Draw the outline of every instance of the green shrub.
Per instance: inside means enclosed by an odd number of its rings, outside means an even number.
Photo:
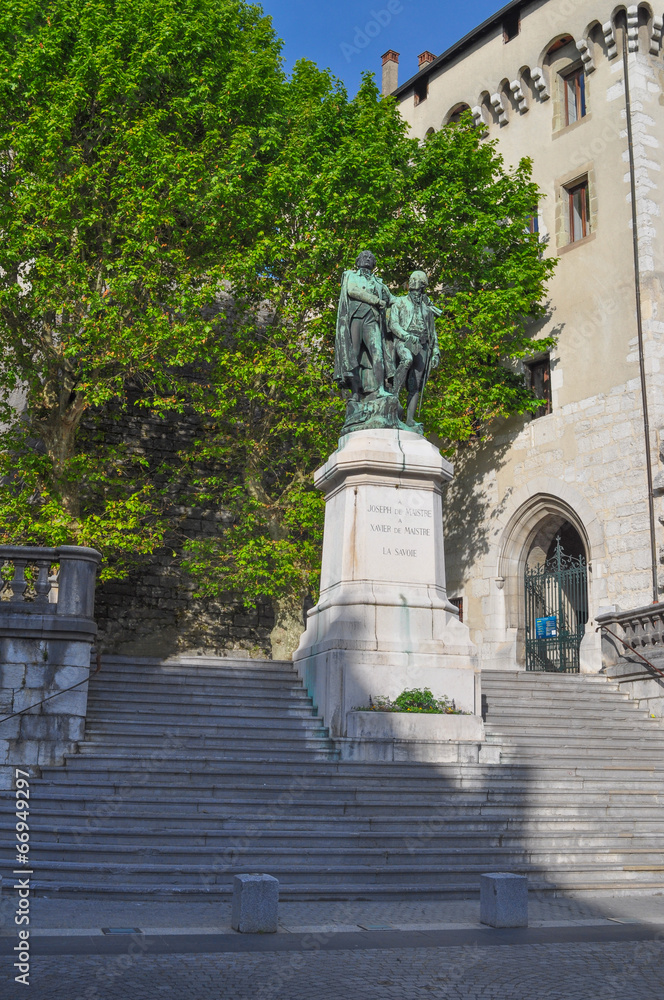
[[[393,700],[387,697],[379,696],[370,700],[369,708],[356,709],[360,711],[399,712],[408,712],[430,714],[464,714],[456,709],[454,700],[450,701],[447,697],[435,698],[429,688],[405,690]]]

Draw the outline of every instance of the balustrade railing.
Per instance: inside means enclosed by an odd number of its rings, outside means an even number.
[[[77,546],[62,546],[55,548],[20,546],[0,546],[0,615],[33,614],[67,616],[92,619],[94,612],[94,594],[97,569],[101,559],[100,553],[93,549]]]
[[[597,626],[613,626],[617,625],[623,630],[625,643],[634,649],[640,648],[653,650],[658,649],[664,650],[664,603],[649,605],[629,611],[619,612],[610,612],[596,617]]]
[[[41,613],[55,613],[57,609],[59,558],[57,548],[0,546],[0,577],[3,583],[0,593],[0,603],[10,605],[12,611],[18,610],[17,605],[21,605],[20,611],[35,611]]]

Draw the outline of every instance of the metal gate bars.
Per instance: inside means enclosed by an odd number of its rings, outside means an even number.
[[[526,629],[526,669],[530,671],[579,673],[579,651],[588,618],[587,569],[585,557],[565,555],[558,535],[554,553],[544,564],[525,571]]]

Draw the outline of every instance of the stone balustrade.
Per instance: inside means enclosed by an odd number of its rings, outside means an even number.
[[[95,576],[102,556],[96,550],[77,546],[62,546],[55,548],[0,546],[0,747],[0,787],[10,788],[15,767],[33,771],[43,764],[61,763],[66,753],[74,751],[84,732],[87,707],[87,683],[90,667],[90,653],[97,629],[94,619]]]
[[[59,562],[56,549],[32,547],[0,546],[0,571],[4,583],[0,596],[4,604],[10,604],[14,606],[19,603],[26,605],[25,610],[30,611],[34,610],[55,611],[55,607],[50,602],[50,596],[53,591],[57,601],[57,576],[52,576],[53,563]],[[30,570],[35,570],[35,575],[33,580],[26,576],[26,569],[30,577]],[[11,577],[6,571],[11,571]]]
[[[597,616],[596,620],[598,625],[605,625],[622,634],[627,642],[647,656],[647,649],[657,648],[664,652],[664,603],[647,605],[630,611],[611,612]],[[620,626],[618,630],[611,627],[616,625]]]
[[[607,612],[596,617],[596,624],[610,629],[619,639],[615,638],[602,630],[602,672],[618,682],[624,691],[652,716],[664,719],[664,679],[657,671],[664,671],[664,603],[660,602],[628,611]],[[620,638],[637,652],[632,652],[624,646]],[[656,669],[648,666],[637,653],[650,662]]]

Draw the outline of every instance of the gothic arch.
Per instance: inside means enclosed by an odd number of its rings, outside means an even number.
[[[452,107],[443,118],[443,125],[446,125],[452,122],[458,121],[459,118],[463,113],[471,110],[468,104],[464,102],[459,102],[452,106]]]
[[[557,50],[565,45],[575,41],[573,35],[568,32],[560,32],[552,38],[551,38],[541,52],[536,65],[542,68],[547,67],[550,60]]]
[[[505,628],[520,628],[523,624],[523,578],[527,560],[533,543],[539,534],[548,530],[553,538],[558,527],[568,521],[579,534],[586,552],[591,588],[600,576],[605,552],[603,531],[594,511],[574,487],[559,480],[546,477],[538,477],[528,485],[515,493],[502,519],[495,569],[494,584],[504,592]],[[595,593],[595,601],[591,600],[591,607],[596,606],[600,595]]]

